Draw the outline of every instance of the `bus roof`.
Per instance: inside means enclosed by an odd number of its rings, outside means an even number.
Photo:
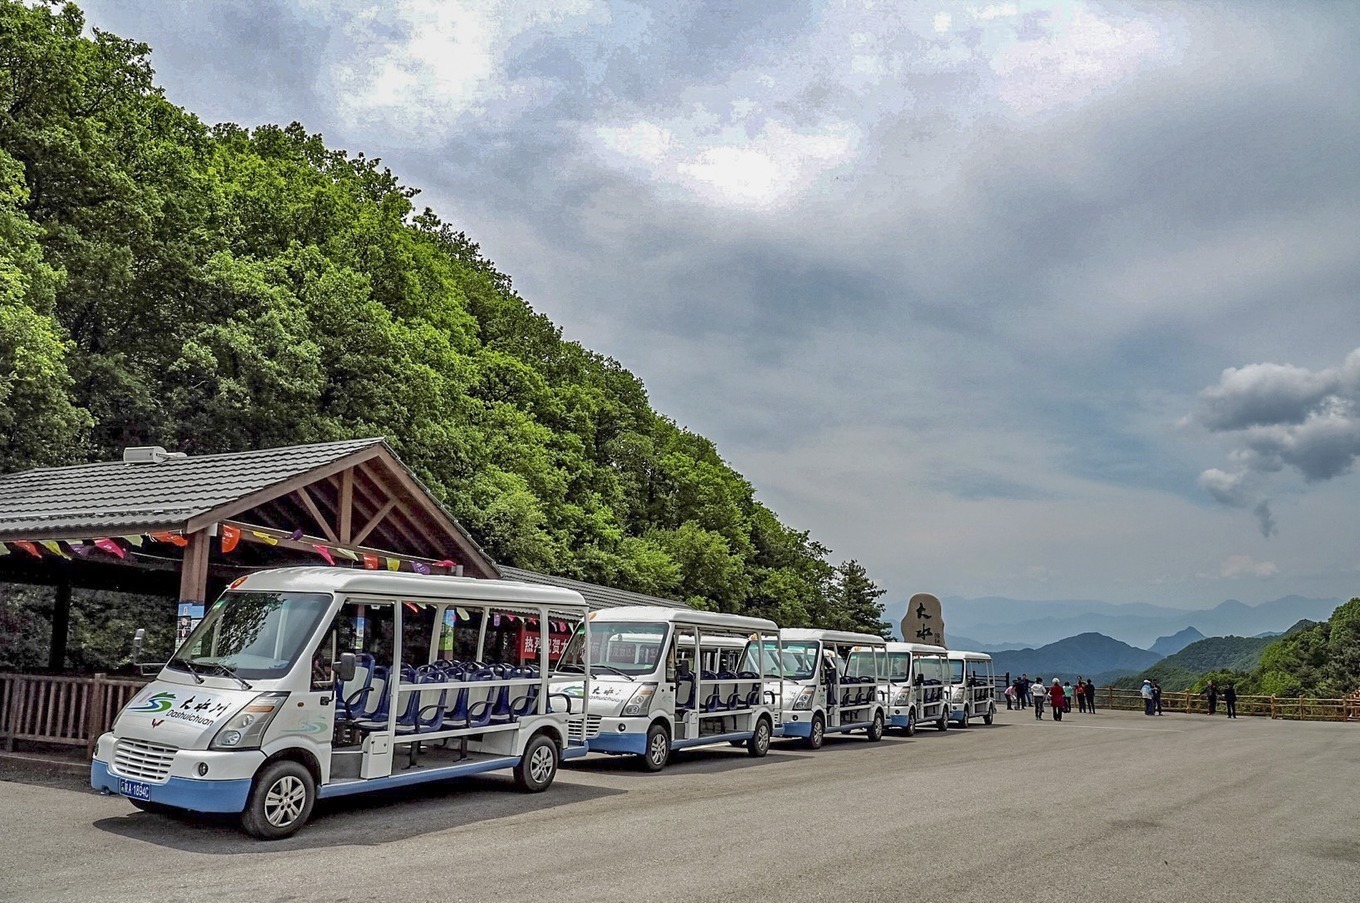
[[[960,650],[948,650],[948,658],[952,660],[979,661],[991,661],[991,656],[986,653],[975,652]]]
[[[325,567],[294,567],[260,571],[248,575],[233,584],[231,588],[246,591],[301,592],[325,592],[361,595],[394,596],[417,601],[536,607],[547,606],[584,617],[588,607],[583,597],[575,591],[554,587],[503,580]]]
[[[943,647],[926,644],[899,642],[887,642],[887,651],[892,652],[906,652],[923,655],[947,655],[948,651]]]
[[[884,646],[886,642],[881,636],[846,631],[815,629],[817,628],[782,628],[779,633],[782,641],[818,641],[840,645]]]
[[[766,633],[776,633],[779,629],[774,622],[766,619],[716,612],[646,606],[624,606],[594,612],[590,617],[593,622],[603,623],[628,621],[639,622],[671,623],[680,625],[744,631],[756,631]]]

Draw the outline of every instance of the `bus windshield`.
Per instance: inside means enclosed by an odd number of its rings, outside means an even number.
[[[782,647],[782,659],[779,653],[779,648],[773,641],[767,640],[761,643],[763,667],[758,666],[756,662],[756,642],[748,643],[743,658],[741,670],[779,676],[789,680],[802,681],[811,679],[815,673],[818,650],[818,643],[785,642]]]
[[[226,672],[241,678],[265,679],[281,677],[288,672],[330,607],[333,597],[327,593],[268,592],[234,592],[228,591],[215,603],[168,664],[172,668],[200,675]]]
[[[661,658],[668,632],[668,625],[664,623],[592,622],[590,657],[592,670],[606,673],[619,673],[629,676],[652,674]],[[561,658],[560,670],[584,672],[584,630],[582,627],[572,638]]]
[[[964,661],[957,659],[951,659],[949,662],[951,673],[951,683],[956,684],[962,684],[964,680]]]

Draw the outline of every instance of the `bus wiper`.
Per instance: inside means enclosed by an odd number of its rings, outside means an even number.
[[[556,669],[558,672],[575,673],[584,673],[584,670],[581,666],[573,664],[559,664]]]
[[[593,668],[600,669],[605,669],[617,675],[626,677],[631,681],[636,681],[635,677],[621,670],[609,665],[593,663]]]
[[[193,676],[197,684],[204,683],[203,679],[187,659],[180,657],[173,657],[168,664],[175,665],[180,665]]]
[[[235,673],[234,669],[220,662],[209,662],[208,665],[217,669],[218,672],[235,680],[245,689],[249,690],[254,688],[249,683]]]

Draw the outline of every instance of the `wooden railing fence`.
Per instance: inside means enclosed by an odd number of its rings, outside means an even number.
[[[1274,719],[1316,721],[1360,721],[1360,698],[1352,697],[1335,698],[1281,697],[1250,695],[1237,695],[1236,705],[1238,716],[1268,717]],[[1139,690],[1104,687],[1097,690],[1096,700],[1097,710],[1103,705],[1106,709],[1140,711],[1145,707]],[[1192,714],[1208,714],[1208,701],[1206,696],[1188,691],[1164,692],[1162,694],[1162,711]],[[1227,710],[1221,693],[1218,698],[1217,713],[1222,716]]]
[[[118,713],[149,680],[142,678],[109,677],[102,674],[86,676],[33,675],[2,673],[0,677],[0,740],[5,751],[13,751],[16,741],[83,747],[92,753],[94,741],[111,726]]]

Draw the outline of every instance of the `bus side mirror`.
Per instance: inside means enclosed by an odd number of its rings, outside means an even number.
[[[138,628],[134,634],[132,642],[132,653],[131,660],[133,665],[138,665],[143,646],[146,632],[144,628]]]
[[[335,668],[337,678],[343,682],[347,682],[351,681],[355,678],[357,666],[357,658],[355,654],[351,652],[346,652],[341,654]]]

